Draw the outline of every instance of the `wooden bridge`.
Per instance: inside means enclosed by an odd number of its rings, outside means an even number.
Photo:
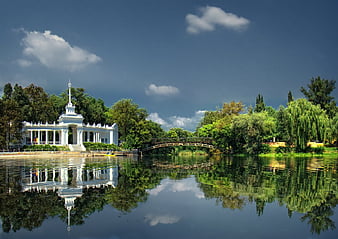
[[[142,150],[143,152],[155,149],[162,148],[170,147],[185,146],[204,147],[204,148],[215,149],[215,146],[213,145],[212,138],[206,137],[189,137],[185,138],[156,138],[152,140],[151,145],[147,147]]]

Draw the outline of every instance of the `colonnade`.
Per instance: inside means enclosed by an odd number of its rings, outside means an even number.
[[[25,126],[24,143],[25,145],[42,144],[61,145],[76,144],[81,145],[85,142],[117,144],[115,137],[117,137],[117,132],[114,132],[113,127],[100,128],[96,127],[87,127],[85,126],[79,127],[76,125],[72,125],[66,128],[45,124],[41,124],[32,126],[29,127]],[[72,135],[72,137],[69,136]]]

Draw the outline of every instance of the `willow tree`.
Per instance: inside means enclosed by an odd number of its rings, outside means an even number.
[[[312,104],[312,103],[305,99],[299,99],[289,103],[288,107],[286,110],[288,114],[289,118],[289,133],[291,137],[291,141],[295,146],[297,151],[304,151],[307,147],[307,143],[310,141],[324,141],[326,138],[329,121],[328,117],[325,112],[325,111],[320,108],[320,106]]]

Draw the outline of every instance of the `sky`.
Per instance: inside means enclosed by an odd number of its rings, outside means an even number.
[[[299,89],[308,85],[311,78],[319,76],[325,79],[338,81],[338,1],[334,0],[98,0],[59,0],[55,1],[33,0],[0,0],[0,89],[2,93],[4,84],[8,83],[26,86],[33,84],[43,87],[47,93],[59,95],[67,89],[67,85],[70,80],[73,87],[82,88],[91,96],[103,99],[108,108],[121,99],[131,99],[142,108],[147,110],[150,119],[161,124],[164,129],[178,127],[193,131],[205,112],[219,109],[224,102],[241,101],[248,107],[254,105],[258,94],[263,95],[265,103],[275,108],[286,104],[289,90],[296,99],[304,97]],[[337,98],[337,89],[331,94]]]

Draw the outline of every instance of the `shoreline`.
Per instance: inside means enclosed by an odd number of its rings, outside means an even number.
[[[31,152],[0,152],[0,159],[13,158],[20,158],[37,157],[41,158],[50,157],[56,158],[73,157],[110,157],[108,156],[107,155],[107,151],[86,151],[82,152],[62,151],[33,151]],[[118,156],[135,156],[136,154],[132,152],[128,152],[118,151],[120,152],[115,152],[117,157]]]

